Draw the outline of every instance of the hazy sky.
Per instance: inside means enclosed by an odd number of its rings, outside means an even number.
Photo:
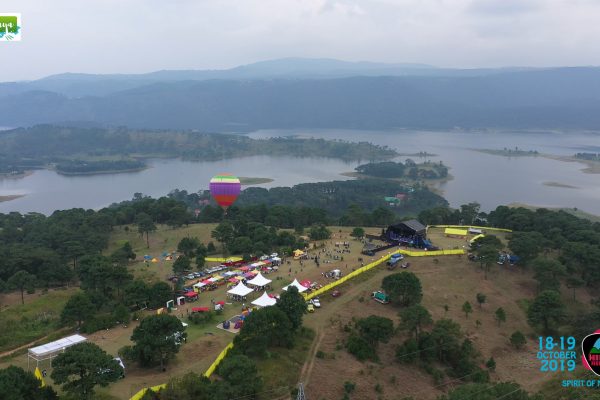
[[[328,57],[354,61],[415,62],[452,67],[507,66],[600,65],[600,0],[1,0],[0,12],[22,12],[22,42],[0,42],[0,81],[38,78],[50,74],[65,72],[110,73],[133,73],[167,69],[196,69],[225,68],[261,60],[284,57]]]

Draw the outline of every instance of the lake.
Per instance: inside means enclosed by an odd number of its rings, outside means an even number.
[[[405,154],[423,151],[436,154],[432,161],[442,160],[449,167],[454,179],[440,186],[451,205],[455,207],[470,201],[478,201],[484,210],[490,210],[501,204],[516,202],[553,207],[574,207],[600,215],[600,174],[587,174],[580,171],[585,165],[578,163],[570,163],[538,157],[522,157],[510,158],[474,152],[469,148],[488,148],[497,149],[518,147],[524,150],[537,150],[541,153],[571,155],[577,152],[596,151],[600,148],[600,135],[580,133],[490,133],[387,131],[309,130],[262,130],[248,135],[254,138],[295,135],[354,141],[367,141],[392,147]],[[353,170],[360,163],[320,158],[255,156],[211,162],[194,162],[175,159],[155,159],[149,161],[151,168],[139,172],[88,176],[64,176],[48,170],[41,170],[21,179],[0,179],[0,195],[26,195],[18,199],[0,203],[0,213],[13,211],[50,213],[54,210],[77,207],[97,209],[115,202],[131,199],[136,191],[156,198],[176,188],[191,191],[207,188],[209,179],[215,174],[227,172],[241,176],[273,178],[273,182],[258,187],[290,186],[298,183],[349,179],[339,174]],[[547,186],[543,182],[553,182],[573,186],[577,189]]]

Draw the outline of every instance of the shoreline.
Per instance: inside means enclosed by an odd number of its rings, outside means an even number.
[[[591,160],[580,159],[573,156],[567,156],[539,153],[531,153],[527,151],[523,151],[515,154],[506,153],[502,150],[484,149],[469,148],[469,150],[486,154],[510,158],[513,157],[541,157],[558,161],[567,162],[576,162],[584,165],[584,168],[580,169],[583,173],[594,174],[600,174],[600,162]]]
[[[559,161],[566,162],[576,162],[585,165],[585,167],[579,170],[584,173],[591,174],[600,174],[600,162],[589,160],[580,159],[572,156],[560,156],[556,155],[544,154],[543,157]]]
[[[550,187],[564,188],[569,189],[580,189],[579,187],[573,186],[571,185],[558,182],[550,181],[546,181],[542,183],[542,185]]]
[[[544,208],[553,211],[563,211],[567,213],[571,214],[577,217],[586,219],[590,220],[594,222],[600,222],[600,215],[598,215],[581,210],[577,208],[559,207],[539,206],[523,203],[517,202],[513,202],[505,205],[508,207],[513,208],[525,208],[530,210],[534,210]]]
[[[24,193],[20,195],[0,195],[0,203],[5,202],[11,201],[20,198],[25,197]]]
[[[143,166],[145,167],[136,168],[121,170],[104,170],[100,171],[78,172],[66,172],[54,169],[47,168],[57,173],[57,174],[67,176],[82,176],[103,175],[110,174],[127,173],[140,172],[145,170],[151,168],[150,166]]]
[[[16,180],[18,179],[22,179],[33,174],[35,170],[26,170],[22,173],[16,174],[0,174],[0,180],[8,179],[12,179]]]
[[[257,185],[269,183],[274,182],[274,179],[269,178],[253,177],[240,177],[238,178],[240,181],[241,185],[245,186],[252,185]]]
[[[339,175],[360,179],[380,179],[396,181],[408,185],[413,185],[417,183],[423,183],[428,189],[437,194],[442,195],[444,194],[444,190],[440,186],[454,179],[453,175],[449,173],[445,178],[431,179],[426,180],[424,179],[416,180],[412,180],[405,177],[401,178],[382,178],[359,174],[358,172],[343,172]]]

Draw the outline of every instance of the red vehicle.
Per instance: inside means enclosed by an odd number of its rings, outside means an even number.
[[[332,293],[332,297],[339,297],[342,293],[338,290],[334,290]]]

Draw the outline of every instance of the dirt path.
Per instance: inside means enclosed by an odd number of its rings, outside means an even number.
[[[315,360],[316,354],[319,348],[321,342],[324,336],[324,332],[317,332],[317,333],[310,350],[306,361],[303,366],[299,377],[299,381],[307,385],[311,375]]]
[[[50,336],[55,334],[60,331],[55,331],[43,337],[37,339],[31,342],[4,352],[0,354],[0,359],[11,355],[20,350],[30,347],[34,347],[34,345],[38,344],[46,339]]]

